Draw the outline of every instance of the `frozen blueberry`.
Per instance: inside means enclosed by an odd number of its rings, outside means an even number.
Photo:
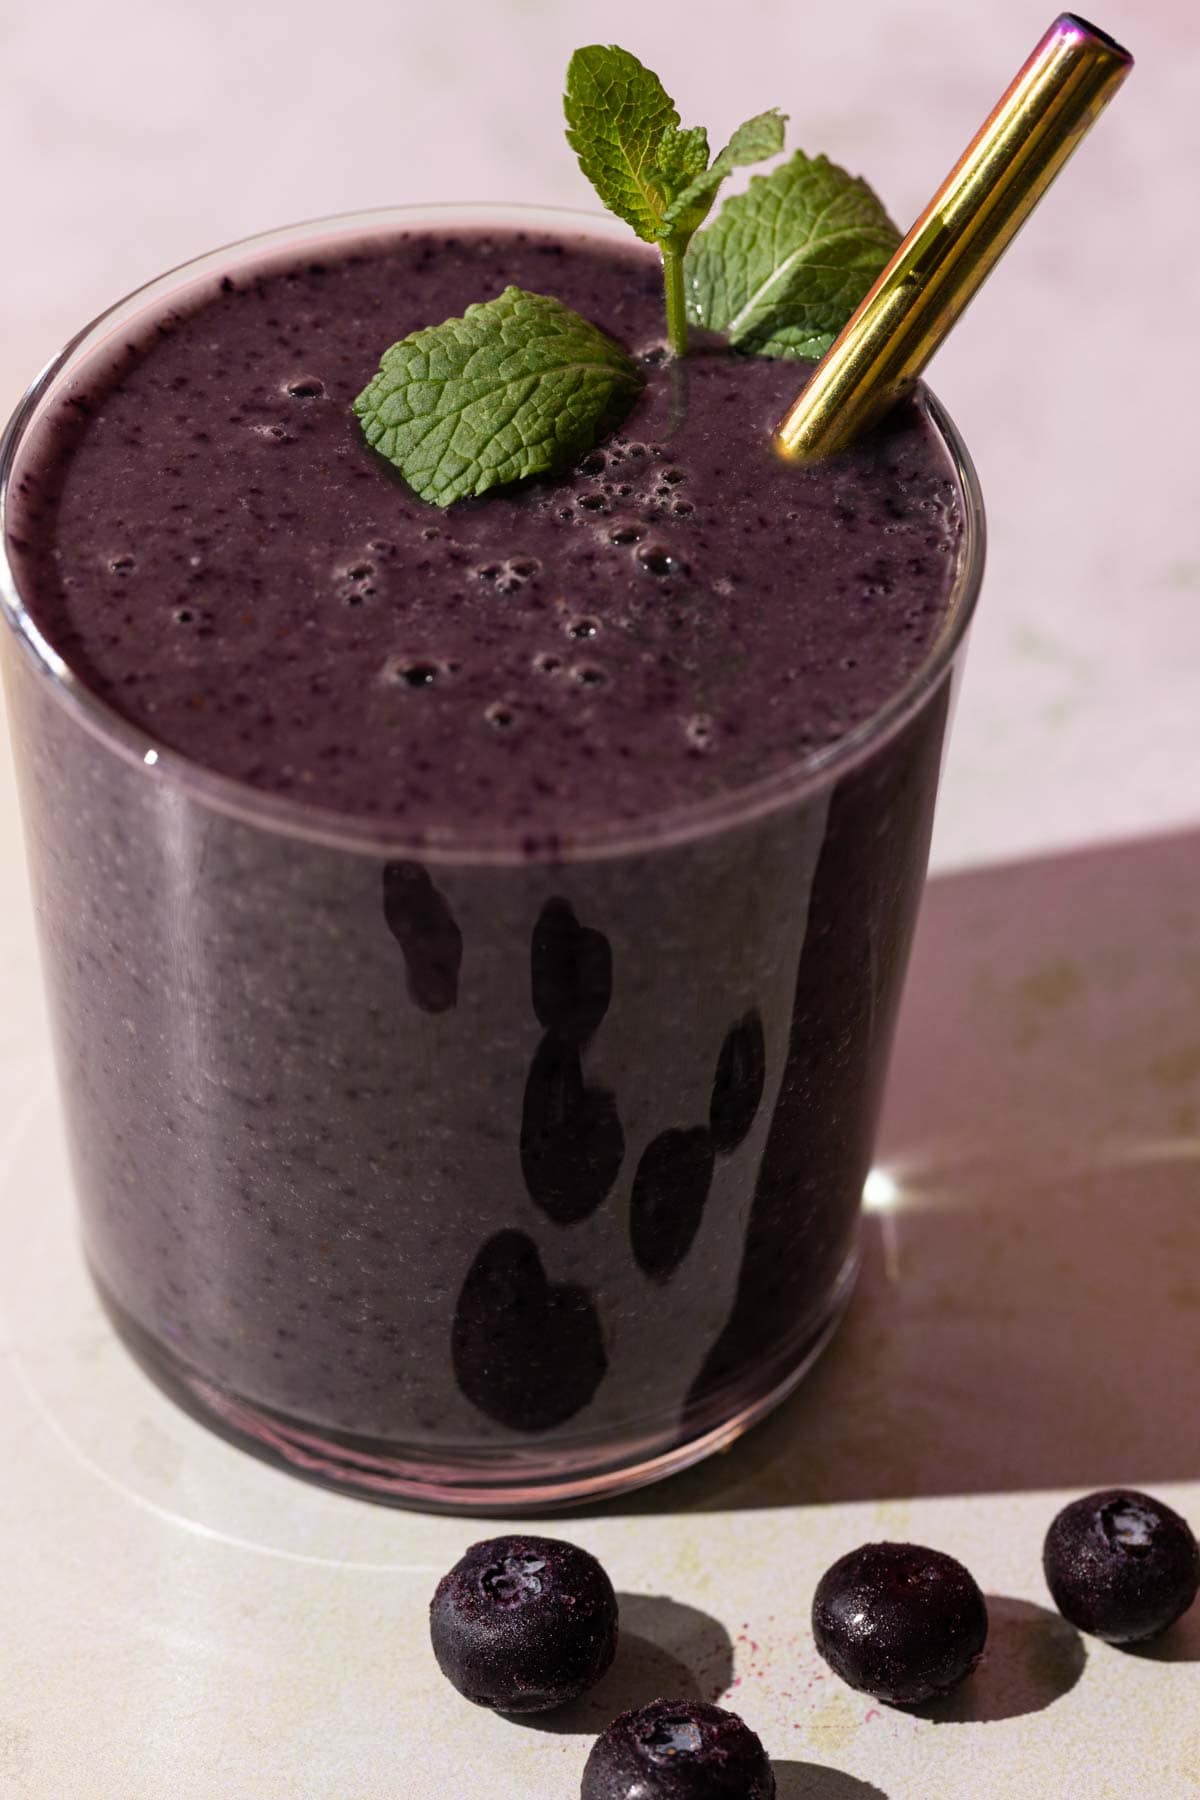
[[[433,1652],[445,1677],[472,1703],[507,1713],[541,1712],[563,1705],[585,1692],[607,1671],[616,1652],[619,1609],[611,1582],[596,1558],[564,1540],[510,1535],[475,1544],[439,1582],[431,1604],[430,1623]]]
[[[1078,1629],[1114,1644],[1133,1644],[1164,1633],[1192,1604],[1200,1585],[1200,1549],[1186,1521],[1162,1502],[1132,1489],[1099,1490],[1064,1507],[1053,1520],[1044,1542],[1043,1563],[1046,1580],[1058,1610]]]
[[[818,1651],[846,1683],[892,1705],[913,1706],[949,1692],[976,1667],[987,1639],[988,1617],[983,1594],[967,1570],[955,1558],[918,1545],[887,1543],[867,1544],[836,1561],[820,1580],[813,1598],[812,1627]]]
[[[580,1800],[774,1800],[777,1783],[760,1738],[734,1713],[700,1702],[657,1699],[642,1709],[621,1714],[597,1740],[586,1762]]]

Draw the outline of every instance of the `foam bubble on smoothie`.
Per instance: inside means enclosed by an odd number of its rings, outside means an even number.
[[[326,391],[325,385],[319,376],[312,375],[298,375],[288,380],[284,385],[284,391],[292,398],[306,400],[324,398]]]

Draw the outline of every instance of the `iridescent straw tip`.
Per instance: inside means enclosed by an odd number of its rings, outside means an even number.
[[[1055,29],[1083,35],[1092,39],[1122,60],[1127,66],[1132,67],[1134,59],[1132,55],[1111,35],[1078,14],[1064,12],[1057,21]]]
[[[1134,60],[1114,39],[1074,14],[1062,14],[1051,25],[829,349],[777,429],[774,442],[781,455],[798,462],[813,462],[848,446],[911,389],[931,357],[1025,219],[1128,74]]]

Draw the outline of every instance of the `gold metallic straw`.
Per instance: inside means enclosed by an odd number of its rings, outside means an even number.
[[[777,429],[776,446],[790,460],[812,462],[845,447],[908,392],[985,277],[1132,67],[1132,57],[1111,38],[1075,15],[1063,14],[1051,26],[842,331]]]

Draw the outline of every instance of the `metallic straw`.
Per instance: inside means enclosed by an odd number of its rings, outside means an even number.
[[[1064,14],[1051,26],[842,331],[777,429],[775,444],[784,456],[800,462],[814,461],[845,447],[908,392],[989,271],[1132,67],[1132,57],[1106,34],[1074,15]]]

